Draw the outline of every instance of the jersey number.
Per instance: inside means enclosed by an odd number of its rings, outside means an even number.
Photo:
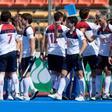
[[[10,44],[10,43],[12,39],[12,34],[8,34],[9,39],[8,43]]]
[[[53,34],[50,34],[51,43],[57,43],[56,39],[57,38],[53,36]]]

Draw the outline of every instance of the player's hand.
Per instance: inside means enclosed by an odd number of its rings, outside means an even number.
[[[44,53],[40,53],[40,59],[44,60]]]
[[[30,64],[34,63],[35,59],[35,57],[31,56],[30,57],[29,63],[32,63]]]
[[[112,64],[112,57],[108,57],[108,61],[111,66]]]

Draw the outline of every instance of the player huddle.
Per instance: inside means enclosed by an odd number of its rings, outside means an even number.
[[[64,92],[65,93],[66,93],[66,89],[68,85],[69,81],[69,76],[71,71],[74,70],[76,75],[77,75],[78,80],[76,86],[77,84],[79,88],[79,92],[78,95],[74,97],[74,99],[80,101],[84,101],[86,98],[86,93],[85,88],[87,85],[88,95],[89,99],[93,100],[98,99],[109,99],[112,94],[111,82],[112,62],[112,26],[107,20],[106,15],[100,13],[97,13],[93,23],[88,21],[89,13],[89,9],[86,8],[79,11],[79,15],[81,20],[79,22],[76,16],[67,17],[65,26],[63,23],[63,14],[60,12],[56,12],[54,15],[54,23],[50,25],[46,28],[44,41],[44,45],[42,46],[47,46],[48,62],[48,69],[50,70],[52,83],[52,87],[54,92],[53,94],[49,94],[48,96],[55,99],[62,100]],[[91,70],[91,74],[89,80],[89,84],[87,84],[87,82],[84,77],[85,77],[85,69],[87,64],[89,64]],[[105,75],[104,83],[102,85],[102,74],[104,71]]]
[[[40,58],[48,60],[48,69],[50,73],[51,77],[52,89],[53,91],[48,96],[55,99],[62,100],[63,96],[67,91],[67,88],[70,82],[71,71],[73,71],[77,77],[77,81],[76,85],[79,87],[79,91],[78,95],[74,97],[74,100],[83,101],[86,99],[86,93],[88,93],[88,97],[93,100],[96,99],[109,99],[112,95],[111,79],[112,69],[112,27],[111,22],[107,21],[106,15],[100,13],[96,14],[96,16],[93,23],[88,21],[89,13],[89,9],[86,8],[79,11],[79,15],[81,20],[79,21],[76,16],[71,16],[66,18],[62,12],[58,11],[54,13],[54,23],[47,27],[44,33],[44,38],[42,42],[40,54]],[[33,63],[33,58],[35,54],[35,41],[34,32],[31,26],[32,20],[32,16],[27,13],[21,15],[17,15],[11,22],[11,15],[9,11],[4,11],[1,13],[0,36],[0,100],[3,100],[3,90],[5,86],[7,94],[7,99],[13,100],[14,99],[26,100],[30,100],[29,93],[29,86],[34,93],[38,93],[38,90],[34,86],[30,77],[31,66],[23,78],[25,71],[29,65],[29,63]],[[89,84],[85,83],[87,82],[85,78],[86,74],[85,73],[85,69],[87,64],[89,64],[91,70],[91,74],[89,80]],[[21,75],[20,77],[23,77],[21,82],[18,79],[17,70],[18,66],[19,65],[19,71]],[[104,71],[105,75],[104,83],[102,85],[102,75]],[[88,91],[84,91],[86,86]],[[7,82],[7,85],[4,84],[4,81]],[[71,86],[70,89],[74,89]]]

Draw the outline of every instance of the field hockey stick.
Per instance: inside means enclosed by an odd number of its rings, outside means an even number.
[[[36,56],[34,56],[32,60],[34,61],[31,63],[30,62],[26,69],[22,76],[21,75],[20,81],[22,81],[22,79],[26,77],[28,72],[29,68],[32,67],[32,66],[34,63],[36,59]]]
[[[69,94],[70,95],[70,99],[72,99],[72,95],[74,83],[74,72],[75,74],[74,70],[73,68],[70,74],[71,76],[71,81]]]

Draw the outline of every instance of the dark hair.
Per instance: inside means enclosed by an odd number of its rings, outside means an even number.
[[[24,13],[20,16],[25,20],[28,20],[28,23],[31,24],[32,22],[32,15],[28,13]]]
[[[56,21],[60,21],[58,20],[62,17],[63,19],[63,13],[59,11],[58,10],[55,14],[54,12],[54,20]]]
[[[69,22],[75,25],[77,24],[78,20],[79,19],[75,16],[72,16],[67,18]]]
[[[86,9],[82,9],[79,11],[79,15],[81,19],[87,19],[87,18],[89,14],[90,10],[89,8],[84,8]]]
[[[5,11],[5,10],[1,12],[1,21],[4,22],[8,22],[8,21],[11,17],[11,13],[9,11]]]

